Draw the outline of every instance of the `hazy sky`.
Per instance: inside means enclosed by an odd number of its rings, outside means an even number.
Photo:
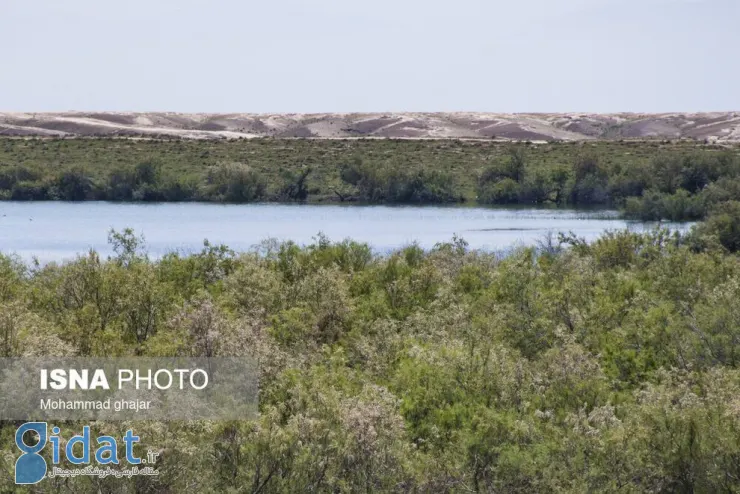
[[[260,0],[0,0],[0,111],[44,111],[91,110],[215,112],[466,111],[518,112],[531,111],[679,111],[740,110],[740,0]]]

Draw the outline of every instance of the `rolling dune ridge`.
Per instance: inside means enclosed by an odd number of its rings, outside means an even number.
[[[526,140],[653,139],[676,139],[683,138],[724,142],[740,142],[740,112],[640,114],[636,113],[602,114],[575,113],[557,114],[437,113],[345,113],[301,114],[218,114],[91,112],[38,113],[0,113],[0,136],[59,136],[153,137],[164,136],[201,139],[270,137],[335,139],[350,138],[405,138],[410,139],[445,138]]]

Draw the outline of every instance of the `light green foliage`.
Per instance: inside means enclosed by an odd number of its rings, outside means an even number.
[[[503,258],[470,250],[460,237],[426,252],[414,244],[385,256],[374,256],[367,246],[350,241],[331,243],[321,234],[307,247],[267,241],[254,252],[238,254],[206,242],[201,253],[150,260],[142,240],[131,231],[110,232],[116,255],[106,261],[93,251],[65,264],[29,267],[0,255],[0,351],[3,356],[39,355],[250,356],[258,363],[261,387],[258,419],[227,422],[94,424],[95,430],[116,433],[132,425],[142,438],[142,447],[162,450],[158,479],[51,479],[35,492],[231,492],[739,492],[740,470],[740,257],[729,252],[734,210],[730,207],[685,237],[659,230],[649,233],[611,232],[590,244],[568,235],[543,241],[543,249],[520,249]],[[14,423],[0,423],[0,492],[11,492]]]

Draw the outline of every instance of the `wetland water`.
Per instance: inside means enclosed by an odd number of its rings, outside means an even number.
[[[154,258],[172,250],[188,252],[200,250],[206,238],[212,243],[222,243],[237,251],[247,250],[265,239],[292,240],[300,244],[309,243],[321,231],[333,241],[346,238],[369,243],[377,252],[385,252],[416,242],[426,250],[439,242],[450,241],[454,234],[464,238],[472,248],[499,251],[522,245],[533,245],[549,231],[572,232],[591,241],[607,230],[629,228],[637,230],[655,227],[654,223],[631,222],[618,219],[615,212],[553,209],[497,209],[462,207],[291,205],[270,204],[220,205],[197,203],[131,204],[99,202],[66,203],[62,202],[0,202],[0,251],[5,254],[14,253],[29,261],[36,257],[42,262],[66,260],[93,248],[106,256],[111,251],[106,239],[108,230],[130,227],[144,234],[148,251]],[[674,228],[687,229],[689,224],[666,224]]]

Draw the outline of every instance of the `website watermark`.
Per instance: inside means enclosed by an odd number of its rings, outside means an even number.
[[[144,448],[133,428],[128,428],[128,421],[241,420],[257,416],[258,374],[255,363],[247,358],[77,358],[45,357],[41,358],[0,358],[0,420],[25,422],[16,429],[15,446],[20,453],[15,462],[15,483],[19,485],[37,484],[46,478],[71,478],[85,476],[124,478],[159,475],[157,450]],[[101,427],[115,429],[115,422],[125,421],[127,428],[116,435],[94,432],[96,421],[104,421]]]
[[[86,476],[128,478],[139,475],[146,476],[159,476],[159,470],[155,467],[159,453],[151,449],[146,451],[145,457],[141,458],[134,452],[134,447],[141,439],[130,428],[119,438],[109,435],[99,435],[92,439],[90,426],[84,426],[81,433],[77,434],[66,440],[62,437],[60,427],[50,426],[45,422],[28,422],[18,428],[15,435],[15,443],[21,454],[15,462],[15,483],[19,485],[37,484],[45,478]],[[49,459],[41,454],[50,444],[50,468]],[[123,444],[123,455],[119,454],[119,444]],[[70,464],[72,468],[64,468],[62,464]],[[119,467],[124,461],[129,467]]]
[[[85,476],[92,476],[102,478],[110,477],[119,478],[130,478],[138,475],[147,476],[155,476],[159,475],[159,470],[149,467],[141,468],[137,467],[122,469],[115,469],[108,467],[104,469],[97,467],[89,466],[83,469],[66,469],[57,467],[53,467],[47,474],[47,478],[61,477],[63,478]]]

